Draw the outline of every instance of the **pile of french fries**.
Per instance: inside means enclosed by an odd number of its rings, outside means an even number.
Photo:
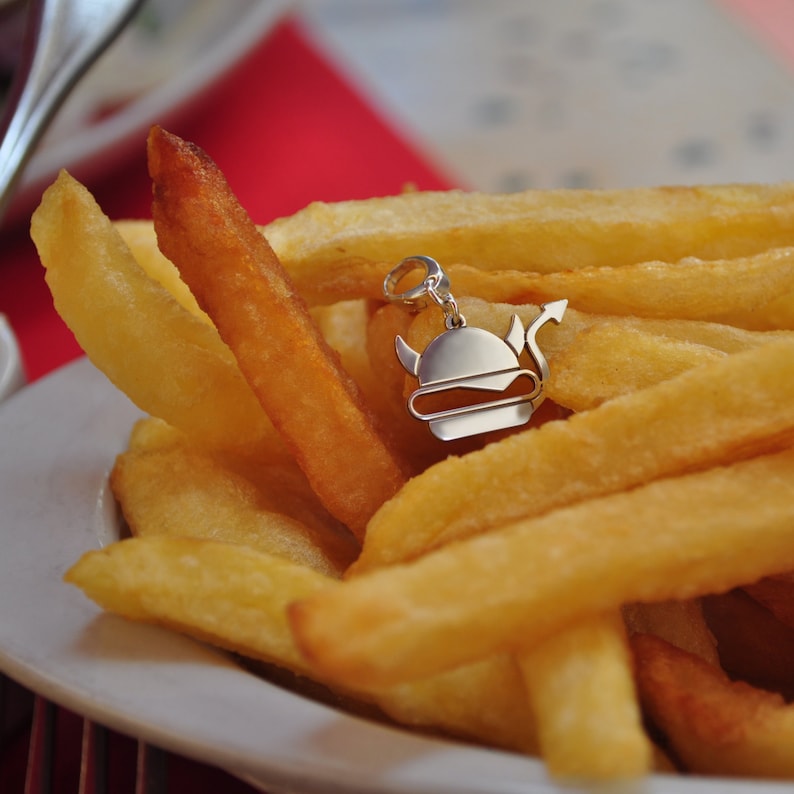
[[[436,191],[310,207],[262,228],[255,226],[205,152],[156,127],[147,142],[154,190],[153,222],[111,222],[81,185],[64,172],[46,192],[31,225],[56,307],[92,361],[149,416],[136,425],[110,476],[131,537],[84,555],[65,575],[99,605],[131,619],[158,623],[329,687],[349,704],[363,703],[399,724],[541,757],[559,780],[607,780],[638,777],[659,769],[705,774],[794,778],[794,500],[794,184],[605,191],[533,191],[508,196]],[[397,332],[417,351],[443,330],[443,318],[432,310],[413,315],[384,302],[380,286],[394,263],[414,254],[430,254],[445,266],[468,323],[501,334],[515,312],[526,325],[544,301],[567,298],[570,307],[561,325],[544,327],[537,337],[551,364],[546,403],[530,426],[455,442],[438,441],[404,410],[412,384],[393,353]]]

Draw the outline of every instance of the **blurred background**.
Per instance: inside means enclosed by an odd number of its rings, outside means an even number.
[[[483,190],[508,191],[532,187],[603,187],[725,181],[771,181],[794,178],[794,8],[791,0],[553,0],[303,0],[302,13],[313,39],[375,104],[460,183]]]
[[[57,169],[66,165],[80,178],[104,177],[131,151],[139,152],[148,123],[179,124],[190,110],[212,108],[206,93],[263,47],[285,20],[336,75],[449,185],[492,191],[563,187],[601,187],[739,181],[773,181],[794,178],[794,4],[789,0],[413,0],[232,0],[221,4],[202,0],[147,0],[135,21],[79,85],[60,112],[28,170],[22,190],[26,213]],[[315,156],[343,122],[333,94],[300,94],[306,87],[292,61],[270,61],[259,82],[263,91],[295,91],[294,102],[313,103],[301,111],[323,121],[312,130]],[[9,23],[9,6],[20,17],[25,0],[0,5],[0,91],[9,71],[19,27]],[[252,131],[263,112],[254,93],[249,114]],[[264,136],[259,144],[265,157],[274,140]],[[373,137],[366,157],[376,157],[379,141]]]

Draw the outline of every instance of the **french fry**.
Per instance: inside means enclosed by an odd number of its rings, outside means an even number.
[[[767,577],[745,587],[745,591],[755,600],[771,611],[779,620],[788,626],[794,628],[794,573],[786,572],[776,576]]]
[[[161,535],[123,540],[99,550],[87,552],[65,573],[64,580],[78,587],[102,607],[130,619],[163,625],[219,647],[304,674],[308,673],[308,668],[292,642],[285,614],[286,605],[295,598],[307,596],[333,584],[334,580],[292,561],[252,549],[243,545],[190,537]]]
[[[794,434],[794,340],[787,339],[705,364],[647,389],[605,402],[600,407],[559,422],[550,422],[459,458],[449,457],[408,482],[395,497],[381,507],[370,522],[362,553],[350,572],[361,572],[385,564],[415,558],[454,539],[474,536],[502,523],[635,486],[682,471],[705,467],[789,444]],[[751,372],[752,379],[739,376]]]
[[[88,191],[63,171],[46,191],[31,220],[31,233],[46,272],[46,280],[58,311],[92,362],[143,411],[159,417],[209,445],[257,448],[270,454],[282,444],[243,377],[232,354],[212,326],[190,314],[161,284],[146,274]]]
[[[546,356],[552,360],[571,345],[574,339],[584,331],[603,324],[712,348],[727,353],[740,352],[758,347],[771,341],[794,339],[794,332],[785,330],[755,331],[714,322],[673,319],[659,319],[629,316],[595,315],[568,308],[563,323],[555,326],[547,325],[538,332],[538,341]],[[511,315],[516,313],[525,325],[538,314],[539,308],[536,304],[519,305],[488,302],[478,298],[464,297],[458,303],[469,324],[486,329],[498,335],[503,335],[510,322]],[[444,327],[434,312],[421,312],[414,320],[404,337],[417,350],[423,349]]]
[[[547,387],[548,397],[568,409],[579,412],[594,408],[606,401],[670,379],[696,366],[722,358],[727,354],[702,345],[645,332],[634,327],[625,327],[621,324],[604,322],[594,325],[577,335],[572,343],[549,361],[552,374]]]
[[[195,299],[181,278],[178,271],[159,249],[152,221],[126,220],[124,221],[115,221],[113,225],[129,248],[137,262],[150,277],[162,284],[171,295],[186,309],[200,319],[211,324],[210,319],[199,307]]]
[[[675,754],[690,771],[701,774],[734,775],[756,778],[791,778],[794,774],[794,755],[790,752],[794,741],[794,707],[785,704],[782,696],[754,688],[743,682],[732,682],[720,669],[651,635],[638,635],[631,640],[637,664],[637,678],[643,701],[654,723],[663,731]]]
[[[583,621],[562,631],[528,650],[519,652],[517,659],[525,681],[536,720],[541,752],[551,774],[557,779],[610,780],[643,776],[650,771],[653,756],[651,743],[644,730],[634,683],[631,657],[622,620],[617,612]]]
[[[346,580],[339,588],[291,606],[291,621],[299,646],[315,670],[331,679],[375,688],[423,677],[494,654],[537,643],[574,622],[635,601],[663,601],[720,592],[794,567],[794,505],[786,486],[794,475],[794,449],[655,482],[561,509],[446,546],[409,564],[391,566]]]
[[[161,250],[172,260],[203,310],[207,312],[234,353],[241,371],[325,506],[361,539],[367,521],[378,506],[398,490],[405,477],[401,464],[380,437],[354,383],[322,337],[299,294],[273,252],[237,200],[216,165],[202,151],[155,126],[149,136],[149,166],[154,185],[153,217]]]
[[[788,700],[794,699],[794,628],[782,622],[770,611],[752,598],[742,588],[725,593],[707,596],[703,600],[704,615],[718,643],[720,665],[731,678],[739,679],[758,687],[780,693]]]
[[[318,202],[291,216],[271,223],[263,231],[308,303],[329,303],[357,297],[380,298],[383,275],[395,263],[418,252],[430,254],[444,265],[465,264],[484,270],[511,269],[544,273],[577,268],[625,265],[656,260],[675,262],[687,256],[708,259],[735,258],[794,244],[794,186],[784,185],[740,185],[589,191],[575,190],[541,191],[496,195],[462,192],[415,192],[384,198],[326,204]]]
[[[679,648],[695,655],[714,665],[720,665],[717,643],[704,616],[702,598],[652,603],[625,604],[622,609],[623,617],[630,634],[651,634],[667,641]]]
[[[607,399],[658,382],[723,353],[743,352],[776,341],[794,338],[794,332],[784,330],[772,331],[754,331],[712,322],[589,314],[569,309],[562,324],[553,328],[542,328],[538,336],[551,367],[551,377],[546,385],[547,395],[560,405],[575,411],[589,410]],[[516,313],[525,325],[538,313],[538,306],[488,303],[480,299],[462,298],[460,306],[469,323],[502,335]],[[403,335],[414,349],[421,350],[440,332],[437,318],[426,312],[419,315]]]
[[[313,307],[312,314],[327,341],[340,355],[342,364],[360,387],[368,405],[376,415],[379,430],[409,468],[410,474],[416,474],[451,451],[435,439],[406,412],[404,402],[399,396],[405,372],[394,353],[394,322],[383,323],[384,319],[404,320],[410,324],[410,316],[395,307],[383,306],[372,312],[370,302],[358,301],[347,301],[342,303]],[[374,327],[377,344],[369,344]],[[381,342],[386,346],[379,350]],[[386,312],[391,307],[395,312]]]
[[[356,556],[358,548],[353,538],[322,509],[300,472],[282,464],[258,464],[248,477],[250,466],[244,461],[235,461],[238,470],[216,454],[185,443],[160,448],[144,447],[139,443],[137,448],[118,455],[110,477],[110,485],[134,536],[181,534],[239,543],[298,562],[330,576],[340,576]]]
[[[86,554],[66,572],[65,581],[76,586],[99,605],[129,619],[166,626],[212,645],[304,675],[309,672],[295,646],[286,620],[285,607],[291,601],[334,585],[335,580],[300,564],[238,544],[181,536],[152,536],[125,540]],[[381,694],[373,700],[394,719],[412,727],[431,728],[459,737],[522,752],[533,752],[536,747],[534,724],[518,670],[510,658],[496,658]],[[342,695],[372,701],[370,696],[353,688]]]
[[[542,303],[565,297],[573,308],[596,314],[631,315],[643,317],[703,320],[760,330],[794,328],[794,314],[787,314],[779,297],[794,294],[794,248],[766,249],[749,257],[705,261],[691,257],[676,261],[650,261],[616,267],[576,267],[558,272],[541,274],[512,271],[483,272],[472,266],[449,266],[449,276],[459,294],[476,295],[491,302]]]
[[[539,747],[534,715],[528,703],[523,679],[514,659],[508,655],[490,657],[477,663],[456,668],[439,675],[379,691],[372,696],[383,711],[401,724],[418,728],[436,727],[455,737],[478,741],[488,746],[502,748],[530,755],[538,755]]]

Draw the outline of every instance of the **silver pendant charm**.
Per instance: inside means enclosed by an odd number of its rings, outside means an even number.
[[[430,342],[422,353],[414,351],[399,334],[395,340],[396,353],[405,370],[419,380],[419,387],[408,397],[407,408],[412,417],[427,422],[432,435],[442,440],[447,441],[526,424],[544,399],[544,382],[549,376],[549,365],[535,339],[538,330],[549,321],[560,323],[567,307],[567,299],[542,304],[540,314],[534,318],[525,331],[518,315],[513,315],[505,337],[501,338],[486,330],[468,326],[449,290],[449,277],[434,259],[424,256],[413,256],[403,260],[385,277],[383,291],[388,300],[423,309],[432,300],[444,313],[446,330]],[[399,293],[395,291],[402,278],[418,268],[424,270],[424,280],[414,288]],[[526,349],[535,365],[535,370],[522,367],[519,358]],[[442,398],[445,404],[440,407],[433,401]]]

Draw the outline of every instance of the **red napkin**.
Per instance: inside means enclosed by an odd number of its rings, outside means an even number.
[[[171,131],[203,147],[217,162],[254,220],[259,224],[292,213],[314,200],[332,201],[398,193],[409,183],[421,189],[447,189],[452,182],[428,164],[410,143],[388,125],[310,44],[296,21],[287,19],[193,111],[167,126]],[[82,352],[54,311],[27,228],[16,228],[0,237],[0,312],[6,313],[19,338],[28,376],[32,380],[77,357]],[[144,133],[138,155],[100,183],[88,185],[110,218],[150,218],[150,182],[146,170]]]

